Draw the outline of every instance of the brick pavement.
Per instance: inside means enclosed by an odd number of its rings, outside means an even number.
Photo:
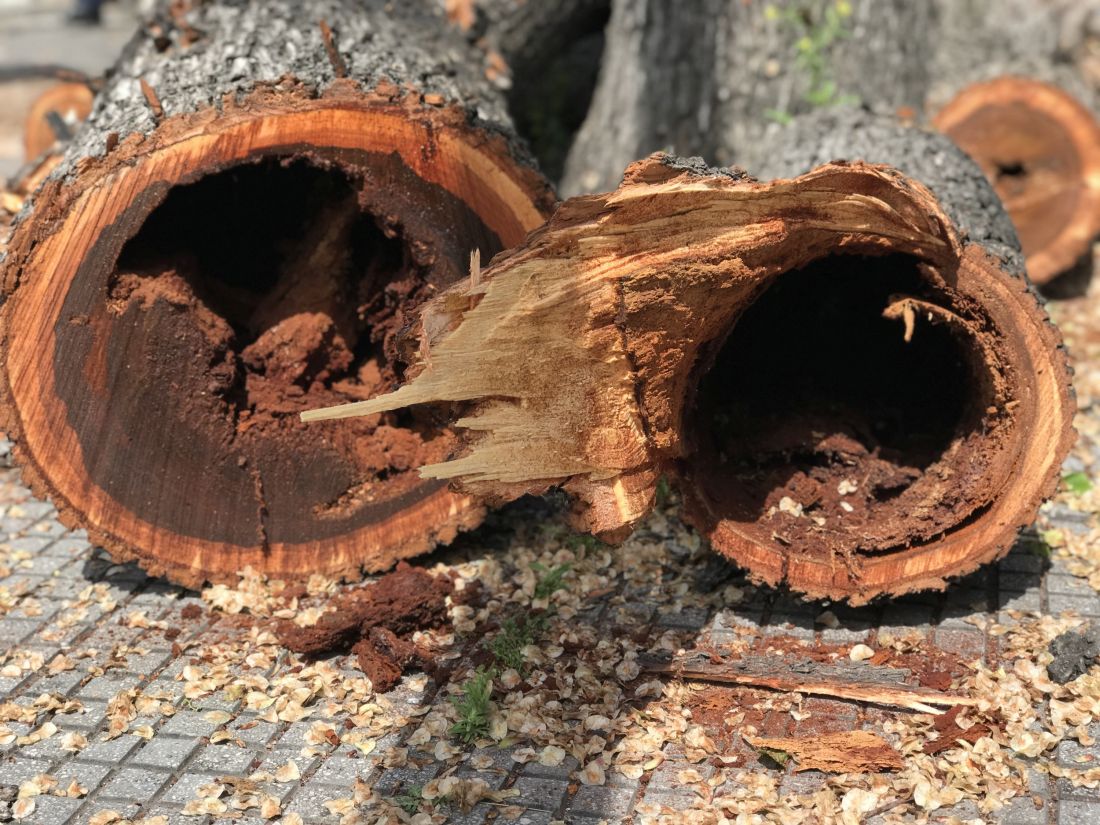
[[[77,669],[52,676],[40,669],[12,677],[0,677],[0,699],[24,703],[47,691],[75,698],[84,704],[83,714],[55,716],[59,729],[84,733],[91,744],[76,755],[64,752],[60,734],[28,747],[0,746],[0,786],[14,786],[45,772],[66,783],[74,778],[89,791],[82,799],[42,796],[26,823],[84,823],[104,809],[126,817],[164,815],[172,822],[206,823],[210,818],[182,816],[182,809],[200,786],[221,775],[244,777],[258,769],[273,769],[300,752],[308,722],[269,724],[222,694],[186,701],[176,677],[184,666],[161,633],[123,626],[118,617],[137,608],[201,638],[218,632],[217,624],[205,621],[193,627],[179,619],[182,609],[201,602],[194,594],[150,578],[131,565],[117,565],[57,521],[53,507],[32,497],[19,481],[17,469],[0,468],[0,538],[10,549],[25,551],[25,561],[0,582],[0,588],[38,605],[33,616],[15,608],[0,616],[2,646],[40,652],[47,663],[58,651],[97,648],[102,662],[119,645],[128,645],[126,667],[92,677],[86,660]],[[1086,616],[1100,616],[1100,596],[1031,549],[1034,541],[1023,540],[1009,557],[939,594],[924,594],[862,609],[833,607],[842,624],[836,629],[815,628],[812,618],[822,609],[767,590],[758,591],[747,603],[712,614],[692,610],[666,614],[655,611],[641,588],[626,604],[597,607],[584,619],[598,624],[627,618],[662,631],[671,627],[719,642],[737,626],[843,644],[872,639],[876,632],[918,631],[942,647],[968,655],[987,655],[996,645],[965,618],[979,612],[1006,620],[1003,610],[1014,607],[1054,612],[1071,607]],[[688,805],[692,793],[676,778],[682,769],[707,769],[687,762],[676,745],[667,745],[665,763],[634,781],[609,771],[606,786],[583,786],[570,775],[577,765],[570,757],[559,767],[514,763],[506,750],[485,750],[493,765],[477,773],[494,787],[519,791],[508,803],[523,807],[520,823],[620,821],[642,804]],[[431,779],[440,766],[411,764],[387,771],[339,746],[309,760],[298,757],[301,781],[270,787],[288,812],[298,812],[305,822],[335,823],[324,802],[346,794],[357,776],[389,796]],[[1100,793],[1072,787],[1033,775],[1032,798],[1016,800],[997,819],[1007,825],[1072,825],[1100,822]],[[108,700],[130,686],[162,691],[177,708],[175,715],[152,722],[159,726],[149,742],[130,734],[102,742]],[[91,583],[101,583],[118,605],[112,613],[90,608],[84,618],[66,627],[66,603]],[[206,739],[217,725],[203,715],[213,709],[227,711],[239,745],[211,744]],[[408,676],[387,698],[400,707],[432,701],[432,686],[419,693]],[[794,774],[786,772],[781,791],[812,792],[825,778],[813,772]],[[1086,748],[1070,742],[1061,744],[1056,759],[1067,765],[1079,765],[1081,755],[1100,757],[1100,744]],[[452,812],[450,823],[480,823],[498,815],[494,806],[483,802],[467,814]],[[969,803],[937,812],[937,818],[977,816]],[[1060,523],[1064,530],[1082,529],[1077,515],[1065,512]],[[855,712],[837,717],[842,724],[856,724]],[[15,734],[27,734],[30,726],[10,723]],[[394,736],[394,745],[413,732],[411,727]],[[8,447],[0,443],[0,462]]]

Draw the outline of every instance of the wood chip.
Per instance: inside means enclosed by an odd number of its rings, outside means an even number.
[[[826,733],[803,738],[771,738],[743,736],[757,750],[776,751],[788,754],[794,758],[797,764],[795,771],[817,770],[829,773],[863,773],[898,770],[903,767],[902,755],[878,734],[866,731],[844,731],[835,733]]]

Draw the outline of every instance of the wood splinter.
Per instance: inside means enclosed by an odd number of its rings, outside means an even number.
[[[457,456],[422,467],[421,473],[493,503],[560,486],[576,498],[576,524],[613,540],[638,523],[653,507],[657,480],[667,473],[685,496],[685,515],[722,554],[744,566],[756,580],[859,604],[877,596],[935,587],[1005,553],[1052,489],[1072,438],[1069,375],[1060,339],[1022,273],[1008,222],[968,212],[967,200],[942,202],[920,183],[885,166],[832,162],[793,179],[762,182],[658,154],[631,167],[617,192],[571,199],[525,245],[493,259],[476,284],[467,279],[424,305],[404,347],[417,353],[403,387],[370,400],[303,414],[305,420],[372,415],[413,405],[451,404],[463,445]],[[905,342],[887,313],[899,294],[940,320]],[[947,178],[988,190],[980,172],[940,136],[950,149]]]

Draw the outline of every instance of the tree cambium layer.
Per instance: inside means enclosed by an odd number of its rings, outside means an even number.
[[[1004,554],[1056,484],[1058,469],[1071,443],[1071,392],[1065,350],[1009,249],[975,242],[978,231],[962,233],[929,188],[887,166],[833,162],[793,179],[759,183],[741,174],[657,154],[630,167],[616,192],[570,199],[522,246],[496,258],[490,267],[425,303],[405,342],[416,354],[404,385],[388,395],[303,416],[308,419],[370,415],[421,405],[454,411],[463,451],[420,472],[492,503],[560,485],[575,497],[577,525],[612,539],[630,530],[653,506],[658,478],[667,474],[684,494],[686,516],[718,550],[767,584],[784,584],[811,596],[864,602],[876,596],[933,588]]]
[[[1092,243],[1100,232],[1100,122],[1084,105],[1056,86],[1029,78],[1006,76],[966,87],[935,116],[935,126],[950,137],[982,167],[1016,226],[1032,281],[1043,284],[1066,271],[1091,254]]]
[[[472,48],[425,5],[353,0],[228,0],[214,4],[172,3],[142,27],[112,70],[87,122],[15,226],[3,267],[0,356],[3,427],[16,443],[15,456],[36,493],[53,498],[66,523],[80,525],[112,554],[187,585],[232,578],[248,564],[273,576],[357,576],[361,568],[379,571],[481,522],[483,505],[417,473],[419,464],[444,462],[458,446],[453,428],[436,410],[376,415],[347,426],[305,427],[300,410],[372,397],[400,383],[404,368],[396,334],[419,304],[466,274],[472,250],[487,260],[543,222],[553,203],[551,191],[514,138],[503,102],[479,71]]]

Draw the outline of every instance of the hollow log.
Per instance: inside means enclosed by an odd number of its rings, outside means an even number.
[[[1092,243],[1100,232],[1100,120],[1074,97],[1055,85],[1023,77],[1007,76],[970,85],[935,115],[934,124],[977,161],[996,190],[1018,231],[1032,281],[1044,284],[1090,255]]]
[[[247,565],[284,578],[315,572],[342,577],[386,567],[480,522],[484,507],[437,480],[419,478],[417,465],[445,460],[457,444],[446,418],[425,410],[364,418],[351,427],[304,428],[296,413],[318,405],[368,398],[397,384],[404,370],[395,336],[418,304],[466,274],[473,250],[486,261],[542,223],[554,199],[516,140],[500,94],[483,76],[471,46],[426,5],[364,0],[229,0],[217,3],[172,3],[138,31],[107,79],[88,121],[14,229],[3,269],[0,356],[3,425],[32,489],[53,499],[66,523],[80,525],[113,554],[188,585],[230,578]]]
[[[481,498],[496,502],[560,485],[575,496],[577,525],[613,539],[623,535],[651,510],[659,477],[668,474],[685,495],[685,515],[719,552],[740,564],[758,581],[786,585],[809,596],[864,602],[876,596],[936,587],[1004,554],[1053,488],[1073,436],[1070,376],[1061,342],[1024,275],[1012,228],[978,169],[940,136],[923,136],[908,148],[939,153],[927,162],[945,164],[938,197],[915,179],[884,166],[837,162],[792,179],[759,183],[739,173],[659,155],[631,166],[615,193],[569,199],[524,246],[497,258],[487,270],[426,303],[410,333],[419,352],[406,385],[384,397],[304,415],[307,420],[375,414],[412,405],[454,404],[465,450],[455,458],[422,468],[426,478],[448,479]]]

